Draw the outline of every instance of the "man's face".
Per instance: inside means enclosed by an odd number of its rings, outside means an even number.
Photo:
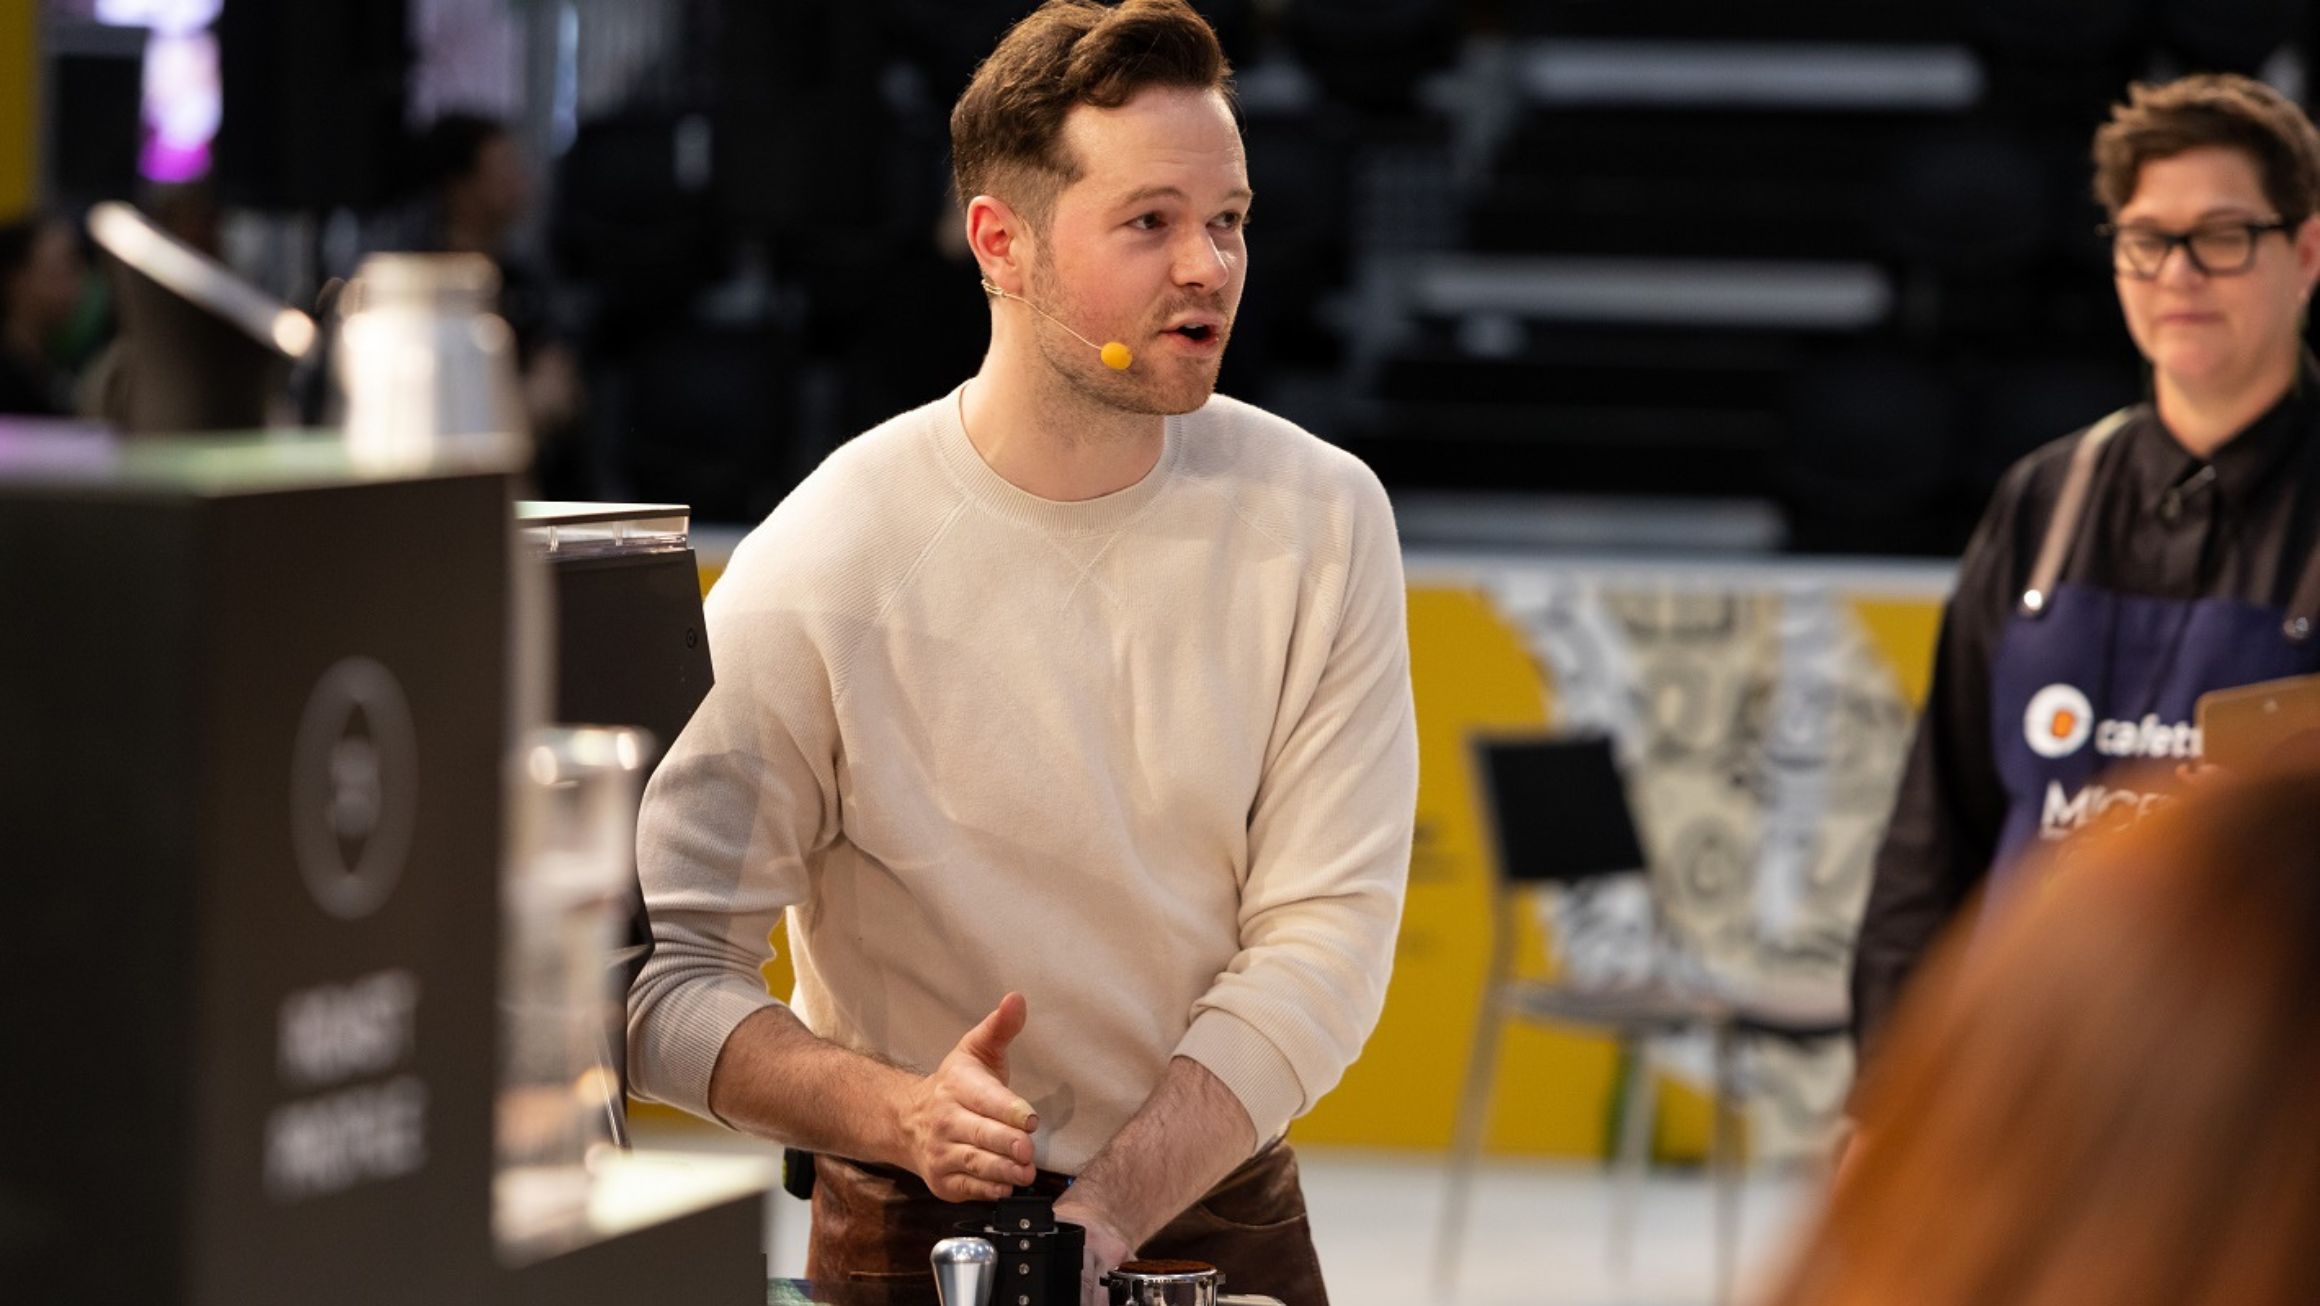
[[[2181,246],[2168,250],[2155,276],[2145,280],[2120,271],[2115,280],[2129,332],[2154,369],[2176,384],[2205,390],[2234,388],[2296,345],[2303,301],[2320,262],[2320,218],[2297,229],[2256,235],[2248,268],[2236,274],[2201,273]],[[2228,231],[2237,224],[2273,222],[2282,217],[2264,193],[2256,163],[2242,151],[2221,147],[2202,147],[2142,164],[2133,196],[2120,210],[2115,224],[2130,240],[2137,231],[2180,235],[2201,230]]]
[[[1099,345],[1115,340],[1128,345],[1134,361],[1124,373],[1105,367],[1094,350],[1043,323],[1035,329],[1042,359],[1063,382],[1089,399],[1125,411],[1156,414],[1190,413],[1211,396],[1243,287],[1246,251],[1242,227],[1250,197],[1244,154],[1236,125],[1221,94],[1158,88],[1144,91],[1116,110],[1077,106],[1065,119],[1062,143],[1083,174],[1059,192],[1029,271],[1031,298]]]

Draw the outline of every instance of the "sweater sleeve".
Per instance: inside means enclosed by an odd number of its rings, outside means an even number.
[[[2032,466],[2026,461],[2001,485],[1961,560],[1956,587],[1945,605],[1927,700],[1918,723],[1888,826],[1874,859],[1872,884],[1853,957],[1851,986],[1855,1042],[1865,1064],[1906,983],[1929,947],[1985,876],[1999,838],[2008,803],[1995,767],[1991,729],[1991,672],[1998,641],[2014,600],[2022,548],[2018,539]]]
[[[1355,488],[1351,546],[1325,664],[1302,705],[1276,735],[1250,812],[1250,865],[1238,916],[1240,951],[1194,1007],[1194,1020],[1175,1050],[1213,1071],[1247,1109],[1261,1142],[1275,1137],[1338,1081],[1375,1026],[1384,1001],[1405,891],[1415,812],[1417,757],[1399,544],[1384,491],[1364,469]]]
[[[767,991],[760,967],[772,956],[769,934],[787,907],[805,898],[807,858],[834,840],[838,827],[838,735],[829,668],[797,607],[769,602],[745,550],[713,591],[705,613],[717,682],[665,757],[648,786],[639,819],[637,865],[655,948],[631,989],[628,1002],[629,1076],[637,1093],[707,1116],[710,1076],[727,1037],[747,1017],[776,1001]]]

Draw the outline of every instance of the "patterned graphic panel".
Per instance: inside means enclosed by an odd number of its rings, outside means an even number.
[[[1549,671],[1559,728],[1610,734],[1626,770],[1666,929],[1656,946],[1628,920],[1563,911],[1556,918],[1555,945],[1574,964],[1599,953],[1630,969],[1695,970],[1711,978],[1841,992],[1872,856],[1893,792],[1914,716],[1903,685],[1846,595],[1829,580],[1799,576],[1769,584],[1706,585],[1682,577],[1540,571],[1512,571],[1492,578],[1490,592]],[[1817,1139],[1850,1085],[1850,1052],[1834,1040],[1811,1048],[1764,1043],[1750,1047],[1751,1137],[1759,1153],[1789,1153]],[[1705,1080],[1705,1043],[1670,1059]]]
[[[1448,1143],[1487,960],[1490,852],[1464,748],[1471,732],[1541,725],[1611,736],[1624,768],[1653,882],[1547,903],[1518,949],[1524,965],[1593,977],[1636,977],[1662,967],[1714,978],[1841,992],[1869,868],[1927,677],[1946,568],[1703,567],[1512,560],[1467,564],[1412,557],[1411,636],[1422,747],[1419,837],[1401,951],[1384,1018],[1361,1062],[1295,1131],[1305,1141],[1440,1146]],[[1516,1026],[1499,1061],[1488,1145],[1499,1151],[1599,1156],[1607,1146],[1617,1079],[1608,1039]],[[1850,1085],[1850,1056],[1839,1039],[1816,1047],[1752,1044],[1743,1055],[1751,1150],[1760,1156],[1793,1155],[1818,1145]],[[1664,1080],[1657,1140],[1664,1155],[1697,1156],[1705,1143],[1705,1040],[1655,1049]],[[1662,932],[1650,924],[1654,899],[1666,914]]]

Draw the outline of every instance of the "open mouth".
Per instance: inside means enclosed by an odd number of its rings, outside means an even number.
[[[1214,334],[1214,328],[1204,324],[1187,324],[1171,329],[1172,333],[1177,334],[1193,342],[1200,343],[1210,340]]]

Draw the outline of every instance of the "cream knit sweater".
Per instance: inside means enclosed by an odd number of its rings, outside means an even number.
[[[1099,500],[1064,503],[1029,496],[990,470],[966,439],[957,391],[844,445],[742,542],[706,605],[717,683],[654,777],[641,814],[639,864],[658,949],[630,994],[631,1079],[642,1093],[704,1114],[711,1071],[729,1032],[771,998],[760,975],[772,926],[786,911],[800,1020],[822,1037],[926,1072],[1011,988],[1027,994],[1030,1018],[1009,1059],[1013,1085],[1038,1110],[1038,1164],[1074,1173],[1134,1114],[1173,1054],[1197,1059],[1234,1092],[1268,1140],[1336,1083],[1377,1021],[1393,956],[1412,833],[1417,768],[1399,549],[1386,496],[1366,466],[1287,422],[1223,396],[1167,424],[1164,453],[1143,481]]]

